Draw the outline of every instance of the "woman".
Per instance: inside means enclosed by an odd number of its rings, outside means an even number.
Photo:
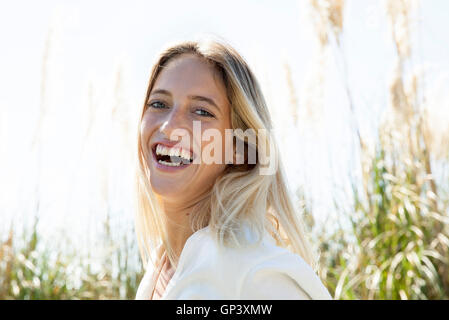
[[[183,42],[172,46],[161,53],[153,67],[149,81],[138,133],[138,171],[137,178],[138,210],[136,225],[140,251],[146,270],[135,299],[331,299],[330,295],[313,270],[314,264],[313,256],[305,237],[302,225],[291,199],[276,144],[270,132],[272,126],[269,112],[258,83],[247,64],[239,54],[227,44],[215,41]]]

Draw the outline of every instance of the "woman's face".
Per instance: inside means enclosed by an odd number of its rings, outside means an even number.
[[[150,93],[145,108],[141,124],[141,136],[142,146],[150,171],[150,181],[153,191],[165,200],[176,203],[181,202],[187,205],[192,204],[210,189],[216,179],[225,169],[224,157],[225,139],[225,129],[231,129],[230,105],[228,101],[224,84],[213,67],[201,58],[192,54],[183,54],[169,61],[159,74]],[[205,162],[201,154],[205,149],[214,150],[218,149],[209,149],[212,145],[216,148],[221,148],[222,160],[217,163]],[[202,138],[203,131],[215,128],[220,134],[221,139],[212,139]],[[189,156],[196,159],[193,163],[177,165],[179,161],[184,162]],[[197,129],[199,124],[202,130],[194,132],[194,121]],[[182,158],[168,156],[175,154]]]

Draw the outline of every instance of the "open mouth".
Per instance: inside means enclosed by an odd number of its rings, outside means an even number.
[[[182,149],[176,148],[169,148],[163,145],[159,144],[155,144],[152,148],[153,154],[156,160],[156,162],[164,166],[173,167],[183,167],[188,165],[193,162],[193,157],[190,152]]]

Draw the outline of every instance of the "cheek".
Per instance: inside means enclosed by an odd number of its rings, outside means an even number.
[[[203,163],[198,173],[199,173],[196,180],[198,184],[197,183],[197,188],[203,190],[211,188],[214,184],[216,180],[221,174],[224,171],[225,167],[224,165],[212,163],[213,164],[207,164]]]
[[[232,145],[232,139],[226,138],[226,133],[224,128],[219,128],[215,126],[205,127],[202,133],[203,140],[196,142],[201,144],[202,161],[201,166],[201,171],[211,179],[217,177],[226,167],[226,145]],[[206,137],[207,136],[203,135],[205,129],[215,128],[220,134],[212,137],[208,136],[206,141]],[[219,161],[219,163],[215,163],[215,160]],[[232,147],[228,149],[232,151]],[[229,150],[227,153],[231,153]]]
[[[143,141],[143,143],[146,138],[149,138],[154,126],[154,121],[152,121],[151,117],[147,115],[144,115],[141,122],[140,127],[140,134]]]
[[[146,157],[150,156],[149,144],[150,140],[155,128],[154,120],[147,116],[144,116],[140,124],[140,145]]]

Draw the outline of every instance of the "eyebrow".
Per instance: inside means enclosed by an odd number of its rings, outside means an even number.
[[[205,96],[197,95],[189,95],[188,98],[192,100],[201,101],[203,101],[213,106],[221,113],[221,109],[218,106],[213,99]],[[170,92],[170,91],[163,89],[157,89],[153,91],[151,91],[150,96],[156,94],[161,94],[171,96],[173,95]]]

